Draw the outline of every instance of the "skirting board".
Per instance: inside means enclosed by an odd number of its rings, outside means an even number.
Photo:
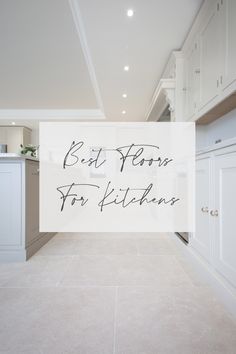
[[[189,245],[184,244],[174,233],[171,235],[181,252],[186,258],[187,261],[192,265],[196,272],[203,281],[213,289],[216,296],[221,301],[231,314],[236,318],[236,289],[230,284],[217,272]]]
[[[16,249],[12,250],[0,251],[0,262],[23,262],[27,260],[34,254],[44,245],[57,233],[46,233],[41,237],[34,242],[28,247],[25,249]]]

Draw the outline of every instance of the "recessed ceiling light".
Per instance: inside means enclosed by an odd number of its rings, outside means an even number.
[[[17,124],[15,122],[11,122],[12,126],[13,125]]]
[[[127,98],[127,94],[125,93],[123,94],[122,95],[123,98]]]
[[[129,71],[129,66],[127,65],[125,66],[124,67],[124,71]]]
[[[126,112],[124,109],[122,112],[123,115],[127,113]]]
[[[134,10],[132,9],[128,9],[127,12],[127,16],[129,17],[133,17],[134,13]]]

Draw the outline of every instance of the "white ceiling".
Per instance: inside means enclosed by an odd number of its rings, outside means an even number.
[[[107,120],[143,121],[155,88],[160,78],[166,62],[172,50],[177,50],[181,47],[203,0],[46,0],[0,0],[0,46],[1,50],[0,61],[0,117],[4,118],[3,110],[34,109],[95,110],[104,110]],[[134,9],[135,13],[131,19],[125,15],[128,8]],[[123,70],[124,65],[130,65],[129,73]],[[121,97],[124,91],[129,96],[125,99]],[[122,110],[126,111],[125,115],[121,114]]]

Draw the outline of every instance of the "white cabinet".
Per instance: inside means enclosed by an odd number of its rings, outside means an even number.
[[[236,199],[236,143],[234,145],[215,150],[198,156],[196,164],[196,231],[192,236],[190,240],[190,246],[198,252],[219,273],[232,285],[236,288],[236,258],[235,254],[236,248],[236,224],[235,207],[234,203]]]
[[[191,120],[196,112],[199,102],[199,90],[200,68],[200,61],[199,44],[197,38],[191,47],[189,52],[186,56],[185,67],[186,72],[185,73],[186,77],[185,94],[185,114],[186,120]]]
[[[184,72],[186,84],[183,88],[185,92],[184,120],[190,120],[194,121],[204,117],[205,121],[211,121],[228,112],[236,107],[235,95],[236,89],[236,15],[236,0],[205,0],[193,26],[183,46],[184,66]]]
[[[22,247],[22,228],[20,227],[22,219],[22,213],[21,215],[22,205],[22,199],[21,180],[22,172],[21,163],[14,163],[16,164],[6,163],[4,164],[0,163],[0,242],[1,246],[6,248],[11,247]]]
[[[222,40],[223,46],[222,50],[224,54],[223,62],[222,79],[221,77],[223,91],[224,90],[228,89],[231,84],[236,84],[236,0],[222,0]]]
[[[210,1],[210,5],[206,14],[201,30],[199,34],[200,52],[200,103],[199,107],[200,109],[207,105],[214,99],[218,96],[220,83],[219,78],[219,74],[221,61],[220,58],[222,54],[221,52],[220,35],[221,28],[220,27],[221,20],[220,18],[219,3],[215,1]]]
[[[192,236],[192,245],[205,259],[209,260],[211,257],[211,249],[210,226],[209,210],[210,200],[211,172],[211,159],[209,155],[205,155],[204,157],[199,158],[196,162],[196,218],[196,232]]]
[[[39,232],[39,162],[23,158],[8,158],[2,157],[0,160],[0,261],[23,261],[27,259],[33,254],[54,235],[52,234]]]
[[[236,288],[236,221],[235,206],[234,202],[236,201],[236,147],[234,152],[226,153],[217,153],[215,157],[214,169],[215,185],[215,200],[214,204],[215,210],[212,211],[214,222],[214,231],[213,235],[214,241],[214,264],[218,271],[229,280]]]

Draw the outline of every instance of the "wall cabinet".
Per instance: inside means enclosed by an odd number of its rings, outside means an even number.
[[[186,106],[184,110],[184,120],[197,120],[231,95],[235,93],[236,89],[236,47],[235,43],[236,31],[236,0],[206,0],[202,9],[197,19],[197,25],[192,34],[185,42],[183,52],[185,67],[184,67],[186,99],[184,103]],[[227,106],[224,108],[227,113]]]
[[[223,0],[221,6],[222,4],[222,36],[221,41],[223,44],[222,51],[224,54],[223,60],[222,83],[222,87],[224,91],[228,89],[232,84],[236,85],[236,44],[235,46],[236,38],[236,0]],[[236,86],[233,87],[236,89]]]
[[[236,144],[199,155],[197,159],[196,166],[196,232],[191,236],[190,245],[199,253],[229,282],[236,288],[236,259],[235,255],[236,245],[236,223],[234,202],[236,198]]]
[[[199,108],[202,108],[216,98],[219,92],[219,87],[220,83],[219,78],[220,63],[221,49],[220,40],[219,42],[221,28],[220,27],[221,20],[220,18],[219,3],[212,0],[208,11],[205,16],[205,20],[203,23],[201,30],[199,34],[200,54],[200,97]]]
[[[189,51],[186,56],[185,65],[185,78],[186,82],[185,89],[185,115],[187,118],[187,120],[191,120],[195,114],[199,103],[199,93],[200,71],[200,62],[199,43],[196,39],[191,46]]]

